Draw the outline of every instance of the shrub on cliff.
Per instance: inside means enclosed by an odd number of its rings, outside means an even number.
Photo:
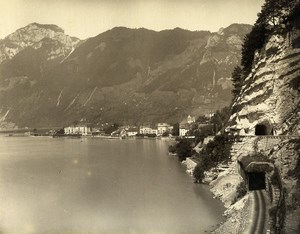
[[[299,15],[299,0],[266,0],[264,4],[260,13],[258,14],[258,18],[255,23],[250,33],[246,35],[242,48],[242,55],[241,64],[243,67],[244,78],[251,72],[255,51],[262,49],[270,35],[273,33],[285,33],[292,28],[290,26],[294,20],[297,15]]]
[[[213,116],[211,118],[210,123],[213,125],[214,129],[214,134],[217,134],[218,132],[223,130],[229,119],[231,112],[230,108],[229,107],[225,107],[220,110],[217,110]]]
[[[237,200],[241,198],[246,195],[247,191],[247,189],[246,185],[244,181],[241,181],[236,188],[236,198]]]
[[[209,168],[209,169],[218,165],[218,164],[222,162],[226,162],[230,159],[230,155],[231,143],[230,138],[226,135],[217,135],[212,142],[211,140],[204,149],[204,150],[200,152],[201,155],[206,165],[207,164]]]
[[[204,172],[209,170],[214,167],[223,162],[228,162],[230,158],[230,151],[232,143],[230,137],[226,135],[218,135],[213,139],[215,140],[210,141],[200,152],[200,153],[195,155],[198,159],[200,161],[197,165],[194,172],[194,177],[196,182],[201,182],[204,177]]]
[[[233,87],[232,92],[233,100],[238,96],[241,90],[242,84],[242,71],[241,67],[237,66],[238,67],[235,67],[232,73],[231,80],[232,78]]]
[[[269,34],[269,30],[267,29],[266,25],[256,23],[258,24],[255,24],[252,30],[249,34],[247,34],[244,40],[244,42],[242,50],[242,55],[241,64],[243,67],[244,78],[245,77],[251,72],[255,51],[258,50],[262,49],[264,45],[265,44]]]

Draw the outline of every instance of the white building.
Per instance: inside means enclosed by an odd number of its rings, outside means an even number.
[[[157,133],[158,131],[157,135],[161,135],[165,133],[166,132],[171,132],[173,128],[174,127],[166,123],[158,123],[157,126]]]
[[[141,134],[145,134],[143,135],[148,134],[156,134],[156,135],[158,134],[158,130],[147,126],[141,126],[140,129],[139,133]]]
[[[189,130],[189,129],[184,128],[180,128],[179,131],[179,136],[182,136],[180,137],[186,136],[186,135]]]
[[[179,136],[184,137],[188,134],[187,133],[189,130],[192,124],[195,123],[195,117],[191,117],[189,114],[188,117],[182,121],[179,125]]]
[[[195,117],[191,117],[189,114],[187,118],[187,123],[190,124],[195,122]]]
[[[93,134],[92,133],[91,128],[85,125],[81,125],[83,126],[71,126],[64,128],[64,133],[67,135],[71,135],[76,134],[85,136]]]

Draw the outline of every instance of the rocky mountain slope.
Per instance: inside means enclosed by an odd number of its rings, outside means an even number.
[[[49,59],[53,59],[56,57],[62,57],[67,55],[71,50],[75,48],[80,39],[68,36],[64,34],[64,30],[59,27],[55,25],[42,25],[37,23],[33,23],[23,28],[19,29],[13,33],[7,36],[4,40],[0,41],[0,63],[6,60],[11,59],[17,54],[21,51],[28,47],[32,47],[35,49],[42,47],[44,43],[51,41],[55,41],[57,43],[63,44],[64,48],[56,54],[52,50],[52,57],[50,53]]]
[[[254,66],[251,72],[245,80],[241,93],[233,107],[236,112],[231,117],[231,124],[229,128],[239,131],[242,134],[254,135],[256,125],[262,125],[266,126],[267,135],[274,134],[276,135],[285,134],[299,135],[300,131],[299,125],[300,105],[299,85],[300,67],[300,47],[299,43],[295,43],[300,34],[298,28],[285,36],[276,34],[271,36],[261,53],[257,53],[255,59]]]
[[[18,127],[63,126],[82,119],[88,122],[97,123],[109,122],[130,123],[139,123],[163,121],[176,122],[188,114],[205,114],[229,104],[231,99],[231,85],[230,76],[233,68],[239,63],[241,46],[244,37],[251,29],[251,25],[244,25],[234,24],[216,33],[205,31],[190,32],[179,28],[157,32],[145,29],[115,28],[83,42],[64,34],[62,29],[53,25],[30,24],[10,35],[0,42],[0,115],[2,123],[15,123]]]
[[[230,155],[231,159],[226,170],[219,174],[218,178],[211,183],[214,194],[222,199],[226,205],[230,205],[228,212],[235,210],[228,217],[227,222],[218,229],[215,233],[231,232],[233,226],[235,230],[243,228],[242,232],[246,232],[245,220],[243,218],[244,210],[250,212],[256,208],[244,202],[238,210],[234,204],[241,193],[241,184],[250,184],[251,172],[258,173],[263,173],[264,177],[266,196],[268,203],[267,208],[268,220],[264,222],[270,233],[300,233],[300,202],[299,198],[300,190],[300,130],[299,126],[300,120],[300,30],[300,6],[299,1],[276,1],[270,0],[265,3],[254,28],[264,26],[262,19],[274,18],[274,11],[279,19],[276,24],[265,22],[267,30],[257,31],[252,30],[250,34],[254,35],[264,32],[266,36],[261,48],[256,49],[249,75],[243,66],[242,79],[240,92],[233,102],[231,115],[226,132],[236,136],[235,140],[232,144]],[[247,195],[240,201],[249,201],[248,191]],[[277,9],[271,3],[281,3]],[[251,163],[246,167],[245,160]],[[247,44],[251,46],[256,43],[251,42]],[[244,51],[248,50],[244,44]],[[255,36],[250,39],[255,40]]]

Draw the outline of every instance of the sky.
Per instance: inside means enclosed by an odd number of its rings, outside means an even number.
[[[226,27],[233,23],[243,23],[254,24],[264,0],[0,0],[0,37],[2,39],[19,28],[23,27],[31,23],[35,22],[43,24],[55,24],[64,29],[66,34],[83,39],[97,35],[114,27],[119,26],[123,26],[131,28],[138,28],[142,27],[158,31],[178,27],[190,30],[208,30],[213,32],[217,31],[222,27]]]

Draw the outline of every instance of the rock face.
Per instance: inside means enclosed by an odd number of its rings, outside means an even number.
[[[298,135],[300,132],[299,124],[300,118],[300,87],[299,83],[300,71],[300,46],[292,42],[299,40],[300,30],[296,28],[286,36],[276,35],[272,35],[268,42],[260,53],[256,53],[253,69],[246,79],[242,88],[242,92],[233,106],[234,113],[230,119],[230,125],[227,129],[228,131],[232,130],[239,134],[246,135],[255,135],[256,131],[262,133],[258,135],[278,135],[283,134]]]
[[[226,205],[231,204],[230,209],[235,205],[234,194],[238,194],[238,187],[243,177],[247,177],[246,170],[264,173],[270,211],[269,229],[273,231],[277,228],[284,229],[286,233],[299,233],[300,208],[299,195],[300,188],[299,181],[300,131],[300,48],[299,44],[300,32],[300,25],[296,26],[286,35],[273,33],[260,52],[256,52],[251,73],[246,78],[242,84],[241,92],[234,102],[232,108],[233,112],[226,131],[239,136],[233,144],[230,155],[232,160],[227,170],[220,174],[218,178],[211,183],[213,193],[220,198]],[[244,159],[252,159],[252,167],[247,168],[240,166]],[[233,217],[240,217],[242,211],[238,211]],[[226,232],[230,232],[226,224],[220,227],[225,228]],[[241,228],[242,224],[237,224],[237,228]],[[233,219],[229,215],[229,220]]]
[[[78,43],[79,39],[64,34],[64,30],[55,25],[44,25],[33,23],[20,29],[6,37],[5,39],[0,42],[0,65],[4,61],[12,58],[21,51],[28,47],[32,47],[35,49],[42,47],[46,41],[52,40],[53,42],[60,43],[64,45],[61,51],[53,51],[49,59],[53,59],[57,56],[62,56],[69,53]]]
[[[10,35],[1,42],[0,49],[1,62],[0,67],[0,116],[5,121],[14,123],[20,127],[60,126],[84,119],[88,122],[93,123],[119,122],[117,123],[176,122],[189,114],[195,115],[208,113],[229,104],[231,99],[231,84],[230,77],[232,69],[239,63],[242,39],[251,29],[251,25],[244,25],[234,24],[216,33],[205,31],[190,32],[179,28],[158,32],[142,29],[115,28],[79,43],[78,39],[64,35],[62,29],[52,25],[44,25],[32,24]]]

